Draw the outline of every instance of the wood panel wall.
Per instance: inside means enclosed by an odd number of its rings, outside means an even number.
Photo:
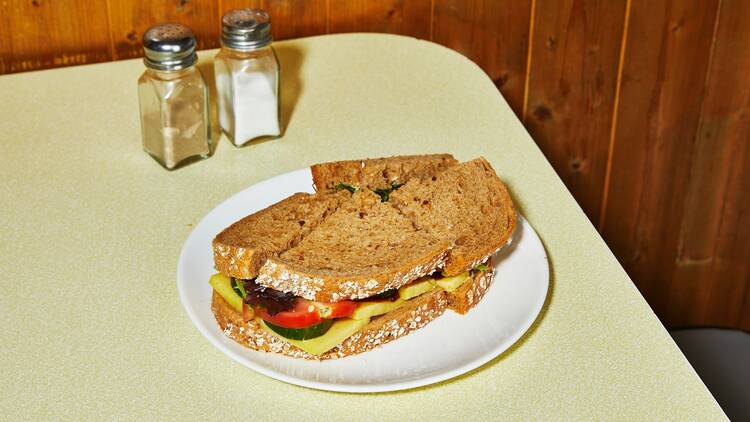
[[[750,95],[750,2],[745,0],[273,0],[111,0],[92,2],[68,0],[13,0],[0,2],[0,74],[141,56],[140,37],[146,28],[157,21],[175,21],[187,24],[197,33],[200,48],[217,47],[220,15],[229,9],[249,6],[266,8],[272,16],[274,37],[281,39],[337,32],[367,31],[397,33],[431,40],[457,50],[479,64],[494,81],[663,322],[670,326],[723,326],[750,329]]]

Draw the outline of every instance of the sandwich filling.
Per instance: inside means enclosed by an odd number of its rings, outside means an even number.
[[[480,264],[471,270],[455,276],[443,277],[438,272],[418,279],[398,289],[388,290],[365,299],[333,302],[318,302],[309,300],[257,284],[254,279],[250,280],[235,279],[219,274],[213,275],[209,281],[214,290],[241,315],[246,323],[254,319],[262,329],[312,355],[318,356],[332,349],[370,323],[371,319],[389,313],[409,301],[438,288],[450,292],[457,289],[472,276],[488,269],[487,264]]]

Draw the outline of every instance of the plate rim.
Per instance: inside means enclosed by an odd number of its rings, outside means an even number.
[[[513,334],[499,343],[488,352],[455,368],[435,374],[405,381],[398,381],[368,384],[367,383],[343,384],[316,381],[289,375],[267,367],[240,354],[225,344],[226,339],[216,337],[202,321],[193,309],[192,302],[188,297],[187,289],[182,287],[181,280],[188,276],[184,274],[187,258],[187,247],[193,237],[198,235],[198,229],[218,210],[223,208],[236,197],[259,184],[268,184],[285,177],[295,178],[300,173],[310,179],[312,189],[312,178],[309,167],[282,173],[249,185],[224,199],[205,214],[193,228],[183,243],[177,263],[176,283],[181,304],[192,324],[215,347],[238,363],[265,376],[291,384],[313,389],[327,391],[355,393],[377,393],[412,389],[442,382],[470,372],[488,363],[510,349],[534,324],[542,315],[542,310],[549,294],[550,276],[549,261],[546,249],[538,234],[531,224],[517,211],[519,226],[527,226],[534,235],[532,241],[537,243],[544,255],[544,261],[548,264],[543,267],[544,279],[543,292],[531,310],[530,314]],[[245,348],[248,352],[263,353],[252,349]]]

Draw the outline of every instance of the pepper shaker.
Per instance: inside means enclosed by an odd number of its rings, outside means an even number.
[[[222,18],[221,48],[214,61],[218,98],[220,127],[234,145],[240,146],[251,140],[259,137],[280,135],[279,110],[279,64],[272,46],[271,26],[269,14],[263,10],[246,8],[229,11]]]
[[[182,164],[209,156],[211,142],[207,85],[195,64],[197,60],[195,36],[189,28],[180,24],[161,24],[147,30],[143,38],[145,71],[138,81],[143,149],[163,166],[170,170]]]

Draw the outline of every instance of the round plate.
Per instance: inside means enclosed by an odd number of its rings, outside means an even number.
[[[519,216],[519,224],[512,245],[495,256],[496,272],[494,281],[482,301],[467,314],[462,316],[450,310],[420,330],[368,352],[340,359],[321,361],[309,361],[248,349],[226,337],[218,327],[210,308],[211,290],[208,281],[214,270],[211,242],[215,235],[237,220],[283,199],[296,192],[312,192],[312,180],[309,168],[284,174],[253,185],[226,200],[206,215],[194,229],[183,246],[177,269],[177,285],[181,301],[187,313],[200,332],[214,345],[233,359],[257,372],[282,381],[316,389],[349,392],[380,392],[412,388],[442,381],[465,373],[486,363],[510,347],[531,325],[542,308],[548,290],[549,274],[546,253],[537,235],[526,220]]]

